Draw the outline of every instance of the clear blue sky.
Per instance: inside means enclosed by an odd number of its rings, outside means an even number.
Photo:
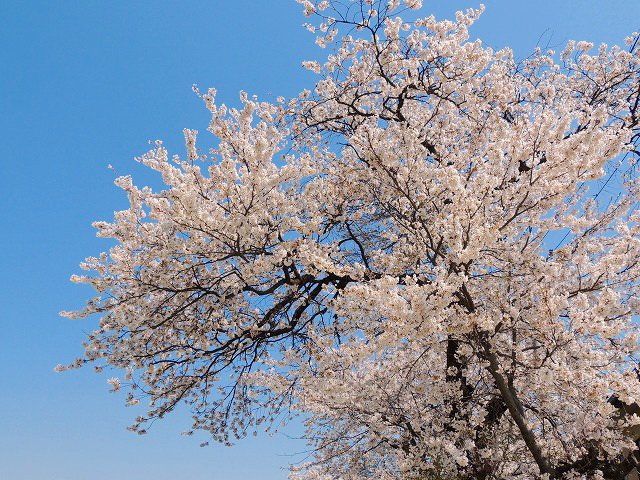
[[[292,0],[154,0],[58,0],[0,0],[0,125],[1,211],[0,263],[4,276],[0,315],[0,478],[11,480],[104,480],[108,479],[271,480],[286,478],[287,455],[304,449],[304,444],[281,435],[252,437],[232,448],[215,445],[200,449],[202,438],[179,436],[189,424],[188,412],[180,412],[153,426],[148,436],[138,436],[124,430],[137,411],[124,407],[122,395],[109,395],[106,379],[116,373],[93,374],[90,370],[53,374],[53,367],[79,356],[84,335],[96,325],[91,321],[72,321],[56,316],[60,310],[80,308],[92,292],[67,280],[82,259],[109,248],[108,241],[96,238],[90,222],[111,219],[113,212],[126,207],[126,198],[113,184],[114,174],[106,168],[111,163],[119,175],[132,174],[139,184],[156,181],[132,159],[148,150],[148,140],[163,139],[173,153],[182,153],[182,128],[206,129],[209,114],[190,88],[195,83],[203,89],[217,87],[220,101],[236,103],[240,89],[266,98],[293,95],[314,82],[314,76],[300,67],[302,59],[320,59],[327,53],[313,45],[313,36],[304,30],[300,6]],[[471,33],[493,47],[511,46],[523,57],[539,43],[557,45],[570,38],[622,44],[624,36],[640,28],[639,0],[542,0],[538,1],[486,0],[487,11]],[[426,0],[423,11],[444,19],[457,9],[479,5],[479,0]]]

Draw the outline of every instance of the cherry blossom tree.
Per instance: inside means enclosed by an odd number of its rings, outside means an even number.
[[[215,89],[201,95],[212,115],[209,131],[220,145],[208,154],[198,150],[195,130],[185,130],[187,156],[171,158],[160,142],[140,161],[161,174],[167,189],[136,188],[129,176],[115,182],[129,195],[130,208],[115,214],[114,222],[95,222],[100,236],[115,239],[116,246],[80,265],[93,274],[72,277],[72,281],[91,284],[99,293],[82,311],[62,313],[74,319],[99,314],[100,327],[87,338],[84,357],[58,371],[91,363],[123,370],[123,377],[109,380],[114,390],[127,390],[127,403],[149,402],[149,410],[129,428],[142,434],[147,423],[186,403],[194,412],[191,432],[202,428],[223,443],[299,413],[306,419],[313,458],[291,472],[294,479],[498,479],[622,478],[639,461],[631,432],[640,419],[623,408],[640,400],[638,328],[633,318],[640,313],[640,192],[633,173],[640,153],[640,52],[638,33],[629,37],[625,48],[570,41],[561,53],[537,51],[518,63],[509,49],[494,51],[469,38],[468,29],[484,8],[458,13],[452,22],[419,17],[406,22],[399,15],[421,6],[421,0],[300,1],[320,46],[332,49],[325,63],[303,63],[320,77],[315,86],[292,99],[266,103],[241,94],[241,109],[216,104]]]

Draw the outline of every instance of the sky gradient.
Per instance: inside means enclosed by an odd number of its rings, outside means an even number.
[[[304,450],[304,442],[280,434],[252,437],[231,448],[216,445],[200,448],[207,435],[179,436],[190,424],[189,413],[183,410],[152,426],[148,435],[140,437],[125,430],[138,411],[124,407],[124,394],[109,394],[106,379],[120,372],[93,373],[90,369],[54,374],[53,367],[81,355],[84,336],[96,326],[96,320],[72,321],[58,316],[58,311],[80,309],[93,292],[68,280],[72,273],[81,273],[77,263],[110,247],[110,241],[96,238],[90,222],[111,219],[114,211],[128,207],[125,195],[112,184],[116,174],[132,174],[137,185],[158,185],[157,178],[132,159],[150,149],[149,142],[161,138],[171,153],[183,154],[182,128],[200,129],[203,140],[210,115],[191,88],[196,83],[203,90],[216,87],[219,101],[236,106],[240,89],[266,100],[293,96],[305,88],[312,88],[317,77],[301,67],[302,59],[323,59],[328,53],[313,44],[314,37],[300,26],[306,21],[294,0],[194,1],[81,0],[1,0],[0,5],[0,164],[2,174],[0,260],[5,275],[0,316],[0,478],[14,480],[105,480],[110,479],[273,480],[286,478],[286,465],[305,457],[289,455]],[[538,45],[560,49],[568,39],[622,44],[625,36],[640,28],[639,0],[565,0],[526,2],[484,0],[488,8],[470,33],[494,48],[511,46],[521,58]],[[479,6],[478,0],[425,0],[422,13],[450,19],[455,10]],[[295,437],[302,430],[296,425],[285,433]]]

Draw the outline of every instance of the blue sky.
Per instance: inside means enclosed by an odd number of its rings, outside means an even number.
[[[84,335],[95,327],[92,321],[72,321],[57,316],[58,311],[79,308],[93,292],[67,281],[81,260],[109,248],[109,242],[96,238],[90,222],[111,219],[114,211],[127,207],[125,196],[113,185],[114,173],[106,167],[111,164],[119,175],[132,174],[139,185],[157,181],[132,159],[149,149],[148,141],[161,138],[173,153],[183,153],[182,128],[206,129],[209,114],[190,86],[216,87],[219,101],[237,105],[240,89],[264,99],[293,96],[305,87],[312,87],[315,77],[300,66],[303,59],[321,59],[328,53],[313,45],[313,36],[300,26],[305,20],[294,0],[195,1],[83,0],[1,0],[0,5],[0,125],[1,211],[0,262],[4,276],[0,319],[0,478],[19,480],[151,479],[230,480],[287,478],[282,466],[304,457],[288,455],[303,450],[305,444],[282,435],[252,437],[231,448],[215,445],[201,449],[198,444],[207,438],[179,436],[189,424],[188,412],[179,412],[152,427],[148,436],[138,436],[125,430],[137,411],[123,406],[123,395],[109,395],[106,380],[117,373],[93,374],[89,369],[55,375],[53,367],[79,356]],[[639,0],[565,0],[526,2],[485,0],[488,9],[471,33],[495,48],[511,46],[523,57],[538,44],[557,46],[571,38],[622,44],[624,36],[640,28]],[[480,4],[478,0],[425,0],[423,11],[445,19],[456,10]],[[296,427],[286,432],[294,436],[301,431]]]

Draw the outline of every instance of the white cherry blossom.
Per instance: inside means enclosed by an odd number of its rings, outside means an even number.
[[[494,51],[469,38],[468,29],[484,9],[461,11],[450,22],[424,17],[410,25],[397,16],[404,8],[420,8],[421,1],[300,1],[320,44],[332,50],[325,63],[305,62],[305,67],[319,75],[317,83],[293,99],[272,104],[241,94],[241,109],[217,104],[213,88],[202,96],[212,116],[208,131],[220,141],[208,156],[198,150],[198,132],[185,129],[186,157],[171,157],[160,142],[139,161],[162,174],[166,189],[138,188],[129,176],[115,181],[128,195],[130,208],[116,213],[113,222],[95,222],[100,236],[115,239],[116,247],[80,265],[91,273],[73,276],[71,281],[91,284],[99,294],[81,311],[63,313],[72,318],[100,315],[100,327],[87,338],[84,356],[57,372],[89,363],[125,370],[124,380],[109,379],[114,391],[128,391],[127,404],[149,401],[150,408],[130,429],[144,434],[143,425],[186,403],[195,415],[190,431],[208,430],[213,440],[227,443],[297,412],[306,418],[314,459],[292,471],[292,479],[453,479],[622,478],[638,461],[632,436],[640,417],[623,413],[640,401],[638,327],[634,319],[640,312],[640,192],[633,173],[640,153],[640,50],[636,33],[627,40],[628,49],[570,42],[557,59],[540,51],[518,63],[509,49]]]

